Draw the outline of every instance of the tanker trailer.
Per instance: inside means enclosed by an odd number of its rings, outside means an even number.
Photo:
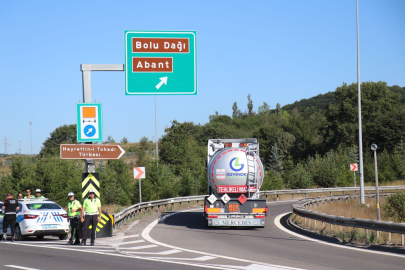
[[[264,170],[263,165],[259,157],[259,144],[255,138],[246,138],[242,139],[212,139],[208,140],[207,170],[208,174],[208,195],[204,201],[204,213],[207,222],[207,226],[242,227],[264,227],[267,210],[266,199],[261,199],[259,195],[259,189],[263,182],[264,174]]]

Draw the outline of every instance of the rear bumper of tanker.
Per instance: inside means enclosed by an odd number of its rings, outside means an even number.
[[[219,197],[214,203],[211,203],[207,200],[208,196],[205,200],[204,210],[204,214],[207,221],[207,226],[220,227],[264,227],[266,222],[267,210],[266,199],[249,199],[242,203],[235,198],[230,199],[227,203],[222,202]]]
[[[207,218],[207,226],[220,227],[220,226],[225,227],[264,227],[265,225],[265,218],[234,218]]]

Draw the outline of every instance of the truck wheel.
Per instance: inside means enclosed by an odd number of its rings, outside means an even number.
[[[68,238],[68,234],[63,234],[58,236],[59,238],[59,240],[66,240]]]

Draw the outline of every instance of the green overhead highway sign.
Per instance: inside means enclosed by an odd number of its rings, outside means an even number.
[[[125,95],[197,95],[197,70],[196,37],[196,31],[142,31],[124,30],[125,54]]]

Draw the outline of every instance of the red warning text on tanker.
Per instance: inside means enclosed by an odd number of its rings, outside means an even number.
[[[132,72],[173,72],[173,58],[171,57],[133,57],[132,60]]]
[[[189,38],[147,38],[133,37],[132,40],[132,52],[135,53],[189,53]]]

